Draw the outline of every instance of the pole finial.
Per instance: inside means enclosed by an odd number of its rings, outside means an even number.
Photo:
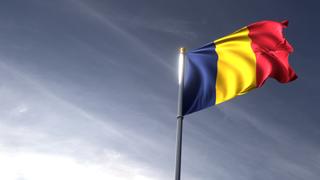
[[[183,54],[186,52],[186,48],[182,47],[180,49],[180,53]]]

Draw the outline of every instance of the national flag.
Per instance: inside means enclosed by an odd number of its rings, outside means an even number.
[[[288,21],[279,22],[271,21],[262,21],[250,25],[240,29],[231,34],[214,41],[200,48],[187,52],[186,71],[183,92],[183,115],[189,114],[200,110],[210,106],[219,104],[236,96],[244,94],[251,90],[262,86],[270,76],[282,83],[286,83],[298,78],[288,62],[288,55],[293,52],[293,48],[283,36],[283,28],[288,27]]]

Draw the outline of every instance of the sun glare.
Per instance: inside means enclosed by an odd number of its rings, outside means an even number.
[[[181,84],[183,74],[184,60],[184,54],[180,53],[179,55],[178,66],[179,70],[178,68],[178,79],[179,77],[178,81],[179,85]]]

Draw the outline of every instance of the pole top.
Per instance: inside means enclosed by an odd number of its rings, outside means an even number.
[[[180,49],[180,53],[183,54],[186,52],[186,48],[182,47]]]

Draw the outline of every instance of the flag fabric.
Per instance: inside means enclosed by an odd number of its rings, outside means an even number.
[[[189,114],[211,106],[216,105],[235,97],[246,93],[251,90],[262,86],[269,77],[273,78],[282,83],[287,83],[297,78],[296,74],[289,64],[288,59],[289,54],[293,52],[293,48],[283,36],[283,28],[288,27],[288,21],[279,22],[271,21],[260,21],[240,29],[231,34],[214,41],[200,48],[191,51],[186,53],[187,59],[186,64],[185,79],[183,93],[183,115]]]

